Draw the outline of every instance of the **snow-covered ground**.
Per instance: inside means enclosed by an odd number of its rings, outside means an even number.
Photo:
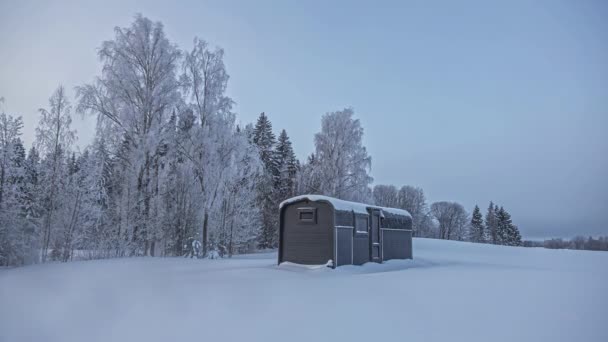
[[[504,247],[422,239],[414,241],[414,260],[344,267],[334,270],[324,268],[311,270],[293,266],[275,266],[276,253],[256,254],[221,260],[197,260],[178,258],[143,258],[77,262],[0,270],[0,341],[147,341],[508,341],[608,341],[608,253],[596,252]]]

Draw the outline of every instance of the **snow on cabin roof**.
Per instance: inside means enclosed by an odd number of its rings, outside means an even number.
[[[381,207],[374,205],[370,205],[362,203],[347,201],[326,196],[320,195],[300,195],[286,200],[280,203],[279,208],[280,210],[283,206],[306,199],[310,201],[326,201],[332,204],[335,210],[344,211],[354,211],[355,213],[368,214],[368,208],[375,209],[379,209],[386,213],[390,213],[391,214],[411,217],[410,213],[406,210],[394,208]]]

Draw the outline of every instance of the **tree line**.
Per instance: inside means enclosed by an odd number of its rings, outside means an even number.
[[[484,218],[477,204],[470,215],[462,205],[456,202],[443,201],[435,202],[428,206],[423,189],[409,185],[403,186],[399,189],[393,185],[375,185],[373,189],[373,200],[378,205],[405,209],[412,215],[414,236],[433,238],[495,244],[499,245],[518,246],[522,244],[521,236],[518,227],[512,222],[511,215],[501,206],[497,206],[491,201]]]
[[[541,241],[535,241],[529,240],[523,241],[523,246],[528,247],[542,247],[550,249],[563,249],[580,250],[603,251],[608,251],[608,236],[601,236],[597,238],[577,236],[571,239],[554,238]]]
[[[278,244],[278,209],[280,202],[295,195],[311,193],[405,209],[412,214],[416,236],[520,246],[521,237],[507,210],[490,203],[484,220],[477,206],[470,217],[461,204],[450,202],[436,202],[428,206],[422,189],[410,186],[372,185],[371,158],[362,142],[364,130],[351,107],[322,115],[320,131],[314,135],[314,151],[303,161],[298,160],[287,132],[283,129],[276,135],[268,115],[261,113],[255,123],[240,124],[233,108],[235,101],[226,94],[229,77],[224,61],[224,50],[196,37],[190,49],[181,49],[166,37],[162,23],[137,15],[129,27],[116,27],[113,39],[102,42],[98,51],[102,71],[92,82],[76,86],[71,100],[65,87],[59,86],[51,95],[47,106],[39,110],[39,119],[34,142],[27,152],[22,140],[23,121],[20,116],[0,111],[0,265],[21,265],[40,262],[132,256],[184,256],[200,246],[200,256],[212,255],[227,256],[259,249],[276,248]],[[96,130],[92,143],[81,149],[75,146],[77,135],[71,124],[74,113],[96,117]]]
[[[304,163],[297,160],[287,131],[281,130],[277,138],[267,115],[262,113],[255,124],[240,124],[233,109],[235,101],[225,94],[229,78],[223,59],[224,51],[196,37],[190,49],[181,49],[166,37],[162,23],[137,15],[130,27],[116,27],[113,39],[103,42],[98,51],[102,72],[90,83],[76,86],[74,99],[62,85],[50,97],[48,105],[40,110],[35,140],[27,152],[22,140],[23,122],[21,116],[0,112],[0,265],[21,265],[52,260],[67,261],[77,258],[102,258],[145,255],[170,256],[186,255],[199,246],[201,256],[209,254],[227,256],[257,249],[276,248],[278,244],[278,206],[281,201],[297,194],[316,192],[343,198],[362,200],[369,197],[371,160],[361,142],[363,129],[350,108],[324,114],[320,132],[315,135],[315,150]],[[74,145],[77,137],[71,124],[74,113],[96,117],[96,132],[92,143],[81,150]]]

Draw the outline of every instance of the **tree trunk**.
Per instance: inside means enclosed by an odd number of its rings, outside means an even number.
[[[231,258],[233,254],[233,233],[234,221],[234,217],[231,221],[230,231],[230,235],[229,239],[228,248],[229,258]]]
[[[202,256],[205,257],[207,256],[208,248],[208,213],[209,212],[205,211],[203,225],[202,247],[203,251]]]

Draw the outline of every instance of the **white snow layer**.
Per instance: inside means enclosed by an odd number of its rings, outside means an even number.
[[[333,205],[334,209],[342,211],[354,211],[355,213],[368,214],[367,208],[380,209],[385,212],[397,215],[407,216],[411,217],[410,213],[406,210],[400,209],[383,207],[361,203],[342,200],[331,197],[320,195],[300,195],[286,200],[280,203],[279,208],[281,208],[285,205],[306,199],[310,201],[327,201]]]
[[[173,258],[136,258],[40,265],[0,270],[0,341],[90,342],[95,341],[283,341],[577,341],[608,341],[606,322],[608,315],[608,252],[597,252],[507,247],[414,238],[414,260],[312,270],[304,268],[276,266],[276,253],[255,254],[220,260]]]

